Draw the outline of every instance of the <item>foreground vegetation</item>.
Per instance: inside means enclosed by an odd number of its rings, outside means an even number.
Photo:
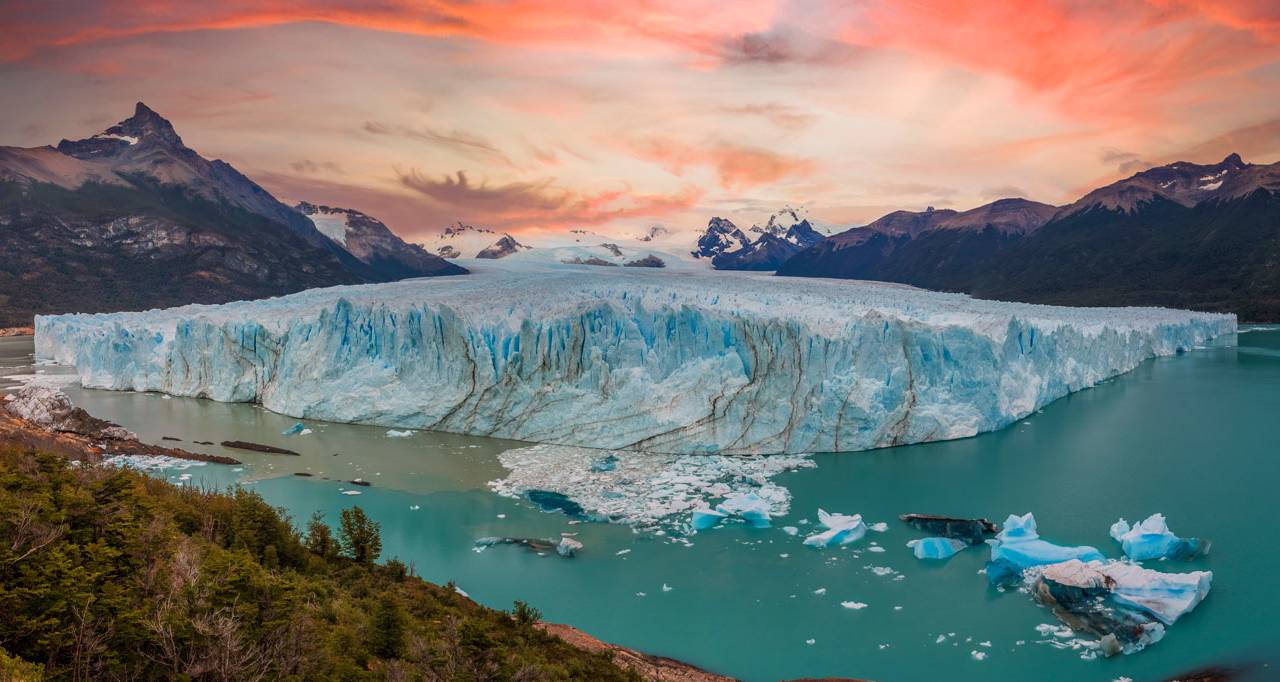
[[[638,680],[604,655],[585,652],[537,629],[538,611],[518,602],[510,614],[478,606],[451,588],[423,582],[398,560],[376,565],[380,547],[377,525],[356,508],[343,514],[336,531],[317,517],[302,531],[255,493],[240,489],[222,492],[180,488],[133,471],[105,467],[71,466],[59,456],[0,448],[0,679],[366,680]]]

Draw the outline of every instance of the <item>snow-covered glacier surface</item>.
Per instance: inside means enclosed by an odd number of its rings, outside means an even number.
[[[473,275],[313,290],[268,300],[131,313],[43,316],[36,319],[37,356],[74,365],[84,387],[153,391],[225,401],[253,401],[292,417],[448,431],[556,444],[683,454],[791,453],[854,450],[963,437],[1003,427],[1060,397],[1131,369],[1146,359],[1212,345],[1235,345],[1235,316],[1146,308],[1084,309],[992,302],[880,283],[610,267],[477,265]]]

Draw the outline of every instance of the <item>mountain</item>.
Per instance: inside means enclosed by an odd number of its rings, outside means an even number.
[[[459,222],[446,228],[437,237],[420,243],[426,248],[440,257],[448,259],[467,258],[498,259],[532,247],[520,243],[507,233],[499,233],[487,228],[481,228]]]
[[[464,270],[438,256],[429,253],[421,246],[404,242],[382,222],[357,210],[301,202],[293,208],[301,214],[309,217],[319,231],[341,246],[364,264],[393,279],[450,274],[461,274]]]
[[[765,226],[754,225],[750,232],[761,235],[753,241],[727,221],[722,221],[734,230],[726,233],[724,225],[714,225],[718,219],[713,218],[706,231],[698,241],[699,251],[704,251],[704,241],[720,249],[710,255],[714,269],[725,270],[753,270],[766,271],[775,270],[794,255],[823,241],[825,237],[815,230],[808,220],[801,218],[794,209],[786,208],[770,216]]]
[[[478,259],[499,259],[532,248],[522,244],[509,235],[505,235],[488,247],[478,252],[475,256]]]
[[[726,252],[751,246],[751,239],[730,220],[718,217],[714,217],[709,220],[707,228],[697,241],[695,250],[690,253],[696,258],[713,258]]]
[[[1238,313],[1242,321],[1280,321],[1280,164],[1253,165],[1233,154],[1216,164],[1175,163],[1154,168],[1091,191],[1071,204],[1057,209],[1021,199],[1006,199],[966,212],[893,213],[868,226],[841,233],[793,257],[778,270],[780,275],[856,278],[900,282],[934,289],[960,291],[984,298],[1070,305],[1154,305]]]
[[[218,302],[278,295],[313,287],[388,280],[396,277],[365,263],[319,232],[310,219],[284,204],[226,162],[205,159],[185,145],[170,122],[140,102],[133,116],[91,137],[38,148],[0,147],[0,326],[28,324],[35,313],[92,312]]]

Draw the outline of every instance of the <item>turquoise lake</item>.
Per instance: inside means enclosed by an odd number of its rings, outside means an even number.
[[[751,681],[806,677],[863,677],[883,682],[925,680],[1155,681],[1195,667],[1269,655],[1280,642],[1278,564],[1276,502],[1280,488],[1280,327],[1242,332],[1237,348],[1204,350],[1146,362],[1131,373],[1063,399],[1007,429],[969,439],[865,452],[815,455],[817,466],[773,478],[793,493],[791,513],[766,530],[734,525],[696,534],[689,547],[618,525],[583,523],[490,492],[485,482],[505,475],[496,454],[522,443],[422,432],[407,438],[388,438],[385,428],[308,422],[313,434],[289,437],[279,435],[296,421],[250,405],[68,388],[73,401],[98,416],[118,422],[152,443],[174,436],[185,449],[231,455],[246,462],[242,467],[211,465],[158,473],[202,486],[248,485],[301,521],[318,509],[335,521],[340,509],[358,504],[383,525],[384,558],[398,557],[431,582],[454,581],[480,603],[506,610],[517,598],[537,606],[548,620],[572,624],[600,638]],[[1163,511],[1174,533],[1212,540],[1212,554],[1190,563],[1146,562],[1163,571],[1213,570],[1213,588],[1205,602],[1169,629],[1163,641],[1136,655],[1088,660],[1035,628],[1056,620],[1024,593],[991,591],[980,573],[989,553],[985,547],[967,550],[944,563],[916,561],[904,543],[922,535],[896,520],[908,512],[991,518],[1034,511],[1043,538],[1065,544],[1091,544],[1113,558],[1120,554],[1107,529],[1121,515],[1132,521]],[[889,523],[889,530],[843,549],[814,550],[777,528],[815,517],[818,507]],[[481,536],[553,537],[573,531],[585,547],[576,559],[542,556],[511,545],[475,551],[472,543]],[[0,375],[31,372],[31,340],[0,338]],[[229,438],[275,444],[302,452],[302,457],[271,456],[191,444]],[[357,496],[343,495],[356,476],[373,482]],[[866,608],[843,608],[841,601],[866,603]]]

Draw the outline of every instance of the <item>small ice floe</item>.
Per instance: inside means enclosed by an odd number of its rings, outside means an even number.
[[[1210,543],[1196,538],[1182,538],[1170,532],[1164,515],[1157,513],[1131,527],[1123,517],[1110,527],[1110,536],[1119,542],[1125,555],[1135,561],[1169,558],[1179,560],[1188,560],[1207,553],[1210,548]]]
[[[386,431],[386,436],[392,438],[405,438],[414,435],[414,431],[410,430],[399,430],[391,429]]]
[[[872,531],[882,533],[887,532],[888,528],[888,524],[885,522],[877,522],[868,525],[868,529]]]
[[[708,506],[704,506],[699,508],[694,509],[691,514],[691,528],[696,531],[705,530],[712,528],[728,517],[728,514],[712,508]]]
[[[498,519],[506,519],[507,515],[505,513],[501,513],[496,515],[497,520]]]
[[[304,423],[298,422],[289,428],[281,432],[282,436],[302,435],[305,430],[309,433]]]
[[[865,603],[854,601],[842,601],[841,606],[846,609],[857,610],[865,609],[868,605]]]
[[[556,546],[556,550],[559,555],[567,558],[576,556],[577,552],[584,547],[583,543],[571,537],[566,536],[562,536]]]
[[[808,645],[813,645],[816,643],[816,639],[811,638],[806,640],[805,639],[805,644]]]
[[[414,511],[420,510],[421,509],[420,505],[416,504],[409,506],[409,510]]]
[[[976,650],[972,650],[970,653],[971,657],[972,658],[977,661],[982,661],[987,658],[987,654],[988,653]]]
[[[1029,571],[1032,595],[1039,601],[1052,609],[1055,614],[1091,635],[1098,637],[1099,650],[1104,656],[1136,652],[1161,639],[1167,627],[1192,610],[1208,595],[1212,581],[1212,572],[1164,573],[1125,562],[1093,560],[1087,562],[1073,559]]]
[[[739,517],[755,528],[766,528],[770,526],[770,518],[771,506],[769,501],[764,499],[754,492],[733,493],[726,497],[724,501],[717,505],[716,510],[727,515]]]
[[[881,553],[887,550],[882,546],[876,545],[872,545],[865,548],[870,552],[877,553]]]
[[[631,553],[632,549],[623,549],[618,551],[614,554],[617,556],[623,556],[627,554]]]
[[[858,540],[865,536],[867,528],[860,514],[849,515],[829,513],[819,508],[818,513],[819,523],[828,530],[808,536],[804,541],[804,545],[821,548],[849,544]]]
[[[1007,518],[1002,529],[995,539],[987,542],[991,545],[991,559],[986,568],[989,583],[993,585],[1006,585],[1020,580],[1022,571],[1030,567],[1060,563],[1072,559],[1078,559],[1083,561],[1102,560],[1103,556],[1097,549],[1089,546],[1074,547],[1057,545],[1040,539],[1034,517],[1030,512],[1022,516],[1012,515]]]
[[[790,536],[796,536],[800,530],[795,526],[785,526],[780,529],[785,533]]]
[[[966,543],[960,540],[940,537],[928,537],[926,538],[912,540],[907,543],[907,547],[911,548],[917,559],[945,560],[967,547]]]
[[[814,589],[813,594],[821,596],[826,594],[827,590],[825,587]]]
[[[636,592],[635,595],[642,598],[647,596],[648,595],[644,592]]]
[[[162,394],[161,397],[165,400],[171,400],[171,396],[167,394]]]
[[[663,593],[672,591],[674,588],[663,582],[662,589]]]

